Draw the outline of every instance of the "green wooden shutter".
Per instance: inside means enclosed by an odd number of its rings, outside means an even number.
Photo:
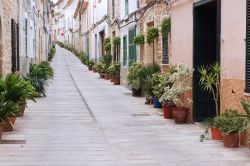
[[[11,57],[12,63],[12,71],[13,73],[17,71],[17,33],[16,24],[14,20],[12,18],[11,21],[11,38],[12,54],[12,59]]]
[[[245,73],[246,77],[245,84],[245,92],[250,93],[250,0],[247,0],[247,16],[246,23],[247,21],[246,26],[247,26],[246,29],[246,66],[245,71],[246,69]]]
[[[127,62],[127,36],[125,36],[127,35],[123,36],[123,65],[126,66]]]
[[[169,63],[168,48],[168,35],[163,35],[162,38],[162,63],[164,64],[168,64]]]
[[[129,32],[129,64],[131,64],[131,62],[136,61],[137,57],[136,59],[137,56],[136,55],[136,45],[134,43],[134,39],[136,35],[136,29],[134,28],[132,29],[130,29]]]
[[[127,16],[129,12],[128,7],[128,0],[125,0],[125,16]]]

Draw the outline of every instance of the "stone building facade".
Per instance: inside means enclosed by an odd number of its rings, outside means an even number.
[[[147,44],[147,42],[145,42],[144,46],[140,46],[140,61],[144,64],[150,64],[154,62],[161,65],[167,65],[167,62],[163,62],[163,55],[162,51],[163,49],[163,43],[162,34],[160,33],[162,20],[166,17],[170,17],[170,12],[169,7],[165,2],[161,0],[155,1],[144,0],[140,0],[140,7],[141,9],[146,11],[145,12],[142,17],[138,23],[139,31],[140,34],[144,34],[144,35],[146,39],[148,29],[151,27],[156,27],[159,31],[159,35],[154,44]],[[154,53],[154,59],[153,56],[153,51]],[[143,8],[147,8],[146,10]],[[139,12],[142,13],[142,12],[143,11]],[[168,43],[167,46],[169,45]],[[154,46],[154,51],[153,49]]]
[[[17,55],[18,49],[17,47],[18,43],[17,36],[16,32],[17,33],[18,13],[18,2],[17,0],[7,1],[1,0],[0,3],[0,74],[5,78],[6,74],[12,71],[13,65],[15,62],[15,68],[19,66],[17,66],[17,61],[14,61],[14,59],[17,60]],[[12,48],[12,42],[15,46],[15,48]],[[16,57],[12,57],[14,52],[15,56]]]
[[[24,75],[28,72],[29,68],[29,64],[42,61],[47,59],[47,56],[50,45],[49,38],[50,32],[48,28],[51,25],[48,21],[51,16],[51,0],[46,0],[42,1],[30,0],[22,1],[24,0],[12,0],[10,1],[0,0],[0,73],[4,78],[8,73],[17,71]],[[44,13],[48,15],[47,17],[44,17]]]

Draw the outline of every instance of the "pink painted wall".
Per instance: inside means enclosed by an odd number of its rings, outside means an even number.
[[[170,63],[172,64],[183,63],[187,65],[191,68],[193,67],[193,1],[191,0],[180,0],[182,1],[177,1],[172,5],[171,10],[171,42]]]
[[[236,79],[245,80],[245,58],[246,54],[245,51],[246,45],[245,47],[246,29],[246,0],[222,0],[221,5],[221,65],[223,69],[222,79]]]

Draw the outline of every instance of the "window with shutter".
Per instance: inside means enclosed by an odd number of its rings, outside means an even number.
[[[245,84],[245,92],[250,93],[250,0],[247,0],[247,11],[246,26],[247,26],[246,29],[246,64],[245,71],[246,69],[245,73],[246,77]]]
[[[167,35],[163,35],[162,38],[162,63],[164,64],[168,64],[169,63],[168,50],[168,36]]]
[[[11,38],[12,54],[12,72],[16,72],[17,70],[17,41],[16,43],[17,39],[16,27],[16,23],[15,22],[12,18],[11,21]]]
[[[123,36],[123,66],[126,66],[127,64],[127,36],[125,36],[127,35]]]
[[[138,60],[137,59],[136,52],[136,45],[134,43],[134,39],[136,35],[136,29],[134,26],[134,28],[129,30],[129,65],[134,61]]]

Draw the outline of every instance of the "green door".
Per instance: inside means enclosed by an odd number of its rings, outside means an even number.
[[[125,34],[123,37],[123,66],[126,66],[127,64],[127,37]]]
[[[134,39],[136,35],[136,28],[132,28],[134,29],[130,29],[129,32],[129,65],[133,62],[137,60],[136,51],[136,45],[134,43]]]

